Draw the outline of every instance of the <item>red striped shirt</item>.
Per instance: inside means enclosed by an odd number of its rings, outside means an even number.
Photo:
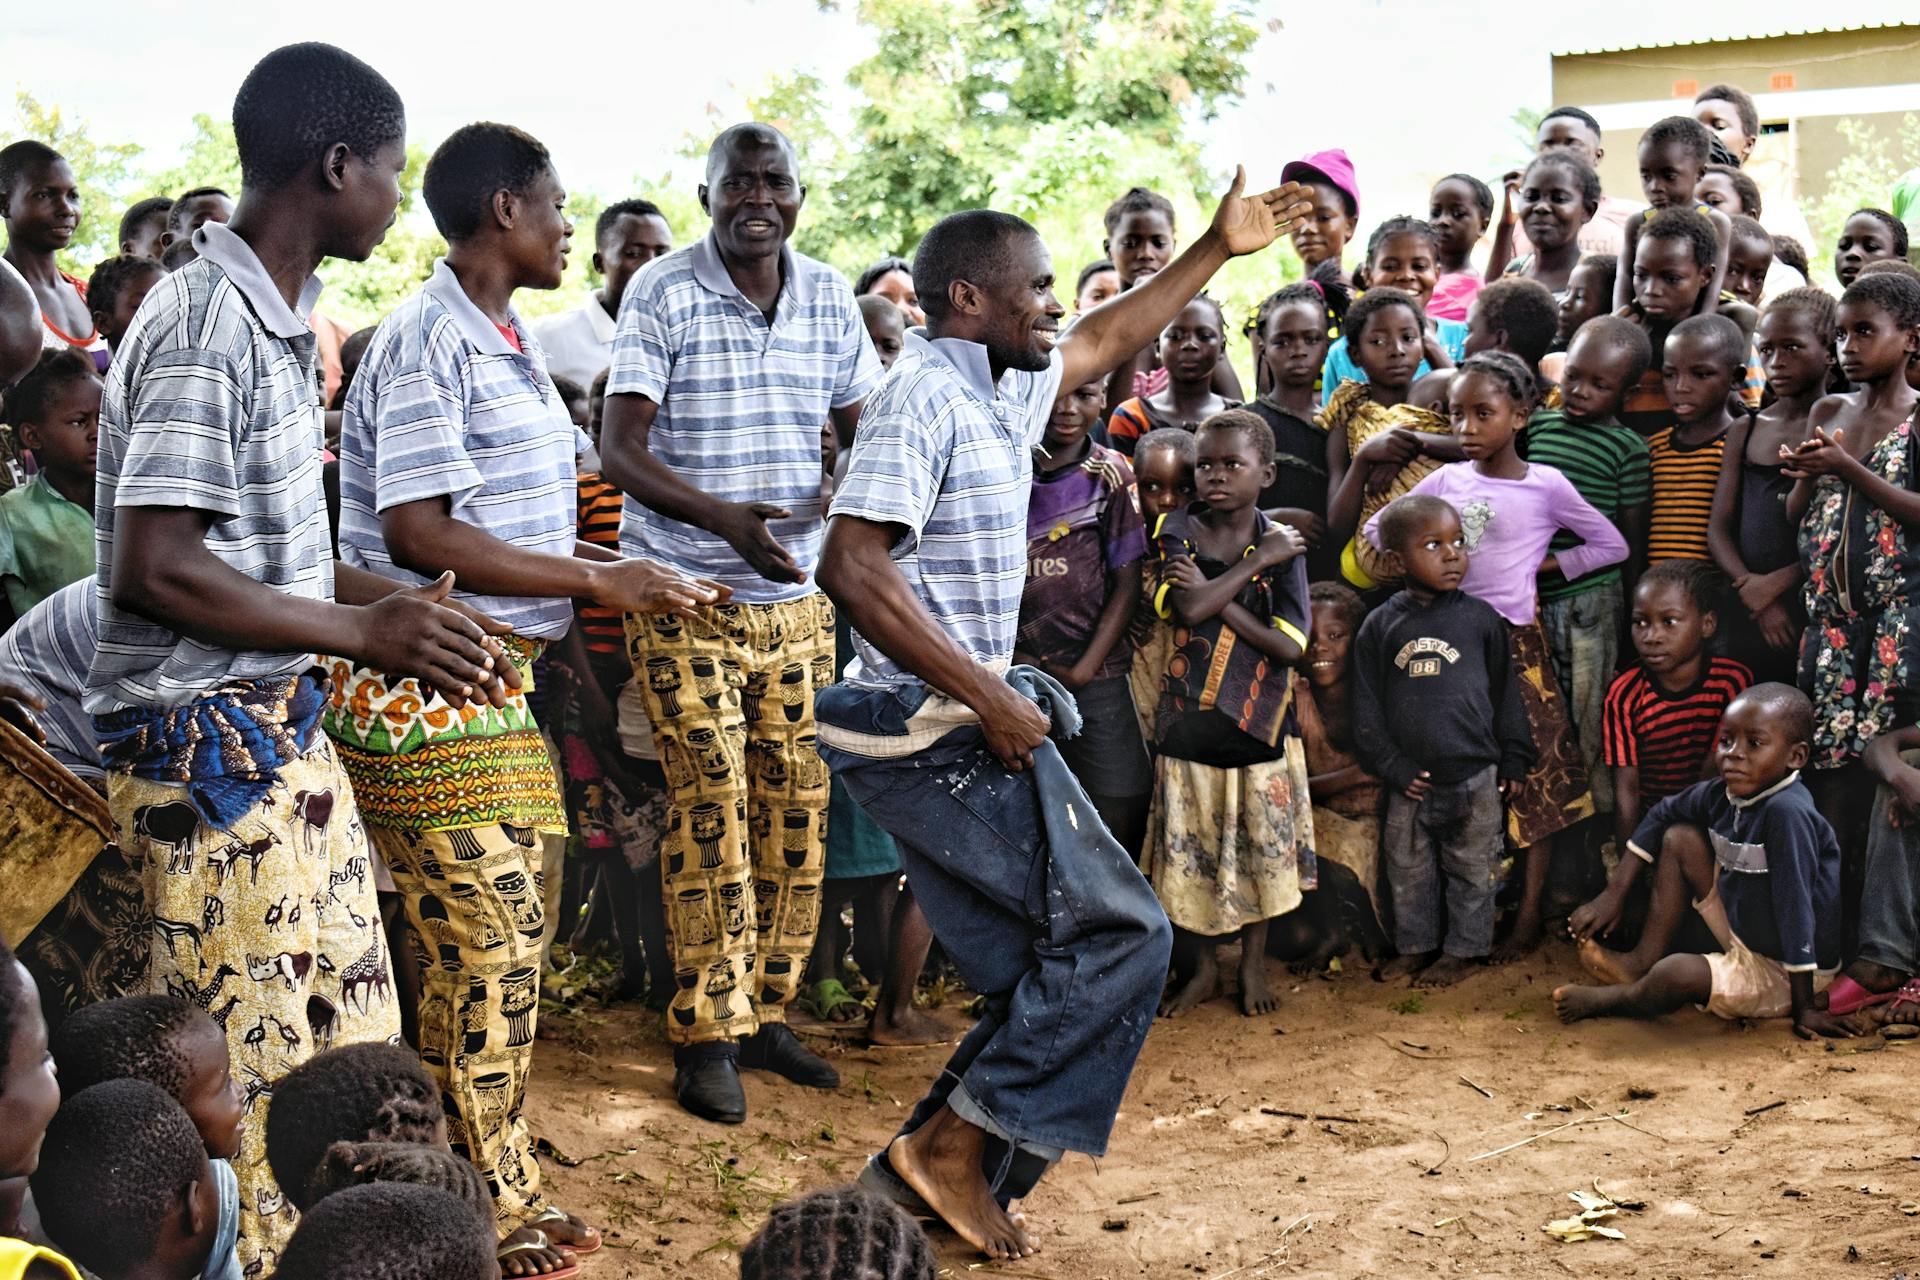
[[[1726,705],[1753,682],[1751,674],[1740,662],[1714,656],[1701,680],[1693,687],[1675,694],[1662,690],[1638,664],[1615,679],[1608,692],[1603,715],[1604,761],[1610,767],[1636,767],[1639,771],[1639,793],[1643,805],[1650,805],[1699,782]]]
[[[582,541],[618,552],[622,505],[622,493],[599,473],[585,472],[578,475],[578,537]],[[624,626],[620,610],[577,602],[576,615],[586,647],[590,652],[621,653],[625,651]]]

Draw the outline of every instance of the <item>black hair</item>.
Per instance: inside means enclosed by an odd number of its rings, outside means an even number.
[[[6,1082],[10,1075],[13,1041],[24,1018],[28,995],[37,998],[37,989],[32,981],[24,977],[12,948],[0,936],[0,1096],[4,1096]]]
[[[222,188],[210,186],[203,186],[188,191],[175,198],[169,207],[168,216],[168,226],[170,230],[177,230],[181,216],[184,212],[187,202],[206,196],[218,196],[231,200],[231,195]]]
[[[626,216],[655,217],[666,223],[666,216],[654,202],[640,198],[628,198],[611,204],[601,211],[595,222],[595,246],[607,236],[620,218]]]
[[[1613,254],[1586,254],[1577,262],[1577,267],[1587,267],[1602,272],[1606,281],[1605,297],[1610,303],[1617,280],[1618,268],[1618,257]]]
[[[1836,327],[1837,303],[1833,296],[1822,289],[1806,286],[1783,291],[1768,302],[1763,311],[1762,318],[1776,311],[1800,313],[1807,316],[1812,323],[1818,343],[1823,347],[1831,347]]]
[[[489,1228],[495,1223],[492,1195],[473,1163],[445,1148],[422,1143],[356,1142],[341,1141],[330,1145],[308,1183],[311,1205],[349,1187],[379,1183],[403,1183],[437,1188],[463,1199]]]
[[[1324,606],[1334,611],[1337,616],[1348,623],[1350,629],[1357,630],[1369,611],[1358,592],[1343,583],[1332,581],[1317,581],[1309,586],[1309,606]]]
[[[414,1050],[384,1043],[362,1043],[329,1050],[296,1067],[277,1083],[267,1121],[266,1152],[274,1178],[296,1208],[304,1210],[308,1203],[308,1184],[331,1144],[341,1141],[437,1142],[442,1114],[440,1095]]]
[[[1646,567],[1638,578],[1635,594],[1651,586],[1677,586],[1699,613],[1719,615],[1722,611],[1729,580],[1709,561],[1686,558],[1675,558],[1656,562]]]
[[[1863,215],[1868,216],[1885,225],[1893,244],[1894,256],[1905,258],[1909,248],[1909,238],[1907,230],[1903,222],[1888,211],[1877,207],[1861,207],[1849,214],[1847,220]]]
[[[587,399],[588,391],[575,381],[562,374],[549,374],[550,378],[560,399],[564,402]]]
[[[1771,237],[1776,259],[1800,272],[1803,277],[1808,276],[1809,262],[1805,248],[1797,239],[1786,235],[1776,234]]]
[[[128,283],[147,270],[164,273],[164,267],[155,259],[130,255],[120,255],[103,260],[93,271],[87,282],[87,304],[90,311],[109,315],[114,310],[121,292]]]
[[[1691,207],[1673,206],[1656,211],[1644,222],[1639,239],[1641,246],[1653,239],[1675,239],[1687,241],[1691,247],[1694,263],[1702,270],[1711,270],[1716,260],[1719,247],[1717,232],[1707,217]]]
[[[1719,166],[1738,168],[1738,159],[1722,140],[1717,132],[1709,130],[1708,147],[1708,168]]]
[[[282,46],[266,55],[249,72],[236,94],[232,114],[236,147],[245,185],[269,188],[283,187],[335,145],[343,144],[366,162],[384,147],[405,141],[404,106],[395,88],[371,66],[343,50],[319,41]]]
[[[10,202],[15,183],[28,172],[48,166],[66,158],[50,146],[35,139],[23,139],[0,149],[0,212]]]
[[[1368,290],[1355,300],[1346,313],[1345,327],[1350,338],[1361,333],[1372,316],[1395,306],[1407,307],[1424,329],[1425,317],[1417,299],[1403,291],[1388,286]]]
[[[1254,454],[1264,463],[1270,463],[1274,460],[1275,444],[1271,427],[1262,416],[1245,409],[1227,409],[1208,418],[1199,424],[1194,433],[1195,438],[1204,433],[1234,433],[1243,436],[1251,446]]]
[[[1583,109],[1573,106],[1561,106],[1551,110],[1542,117],[1541,124],[1556,118],[1569,118],[1577,121],[1597,137],[1603,136],[1603,132],[1599,123],[1595,117]]]
[[[1075,297],[1084,290],[1090,278],[1100,273],[1118,270],[1111,260],[1102,258],[1088,264],[1080,270],[1075,289]]]
[[[879,280],[887,275],[897,271],[912,275],[912,265],[905,259],[895,255],[882,258],[864,270],[857,279],[854,286],[854,293],[856,297],[870,293]]]
[[[955,281],[966,280],[982,284],[994,281],[1010,269],[1012,262],[1010,247],[1016,236],[1039,236],[1031,225],[1015,215],[977,208],[948,215],[934,223],[916,249],[911,270],[921,307],[930,320],[944,319],[950,312],[950,287]]]
[[[1296,302],[1308,302],[1321,310],[1325,317],[1328,341],[1338,338],[1346,322],[1352,302],[1352,293],[1341,276],[1340,265],[1335,259],[1327,259],[1316,266],[1305,280],[1287,284],[1258,303],[1245,328],[1246,333],[1262,332],[1272,314],[1280,308]]]
[[[1736,696],[1734,701],[1749,700],[1759,703],[1771,717],[1777,719],[1782,730],[1794,743],[1810,744],[1813,738],[1814,722],[1813,704],[1807,694],[1795,686],[1777,682],[1764,682],[1750,686]]]
[[[1536,374],[1520,357],[1505,351],[1483,351],[1468,357],[1457,366],[1452,382],[1462,376],[1478,374],[1490,377],[1502,384],[1510,400],[1524,410],[1530,412],[1538,402],[1538,384]]]
[[[1767,246],[1769,257],[1773,256],[1771,238],[1762,225],[1754,218],[1744,214],[1735,214],[1730,217],[1730,238],[1764,242]]]
[[[123,243],[132,236],[141,223],[158,215],[162,216],[170,226],[173,198],[165,196],[151,196],[138,201],[129,207],[123,215],[119,225],[117,243]]]
[[[1123,216],[1130,213],[1149,212],[1159,212],[1166,217],[1170,230],[1175,227],[1175,213],[1172,205],[1166,197],[1147,188],[1136,186],[1131,188],[1108,206],[1103,215],[1103,224],[1108,237],[1113,234]]]
[[[1437,236],[1431,224],[1422,219],[1406,216],[1394,216],[1383,221],[1374,228],[1368,239],[1365,254],[1366,261],[1370,264],[1386,241],[1399,235],[1417,235],[1425,238],[1431,250],[1438,254]]]
[[[1599,341],[1613,351],[1626,353],[1628,357],[1627,375],[1623,380],[1623,388],[1630,391],[1642,378],[1652,361],[1651,339],[1642,326],[1619,316],[1604,314],[1585,321],[1574,338],[1591,334],[1589,341]]]
[[[1478,307],[1489,327],[1507,332],[1506,348],[1531,369],[1552,349],[1558,326],[1558,309],[1552,291],[1536,280],[1520,276],[1508,276],[1487,285],[1474,297],[1472,305]]]
[[[1378,543],[1382,550],[1397,551],[1401,549],[1420,521],[1438,516],[1442,511],[1458,517],[1458,512],[1449,502],[1435,495],[1423,493],[1410,493],[1391,502],[1381,511],[1376,528]]]
[[[766,1222],[740,1253],[740,1280],[909,1280],[933,1280],[937,1273],[936,1258],[927,1237],[913,1217],[896,1204],[858,1186],[850,1185],[817,1192],[773,1207]]]
[[[76,1010],[63,1021],[50,1046],[64,1091],[76,1092],[109,1080],[136,1079],[152,1084],[179,1099],[190,1079],[191,1066],[183,1044],[189,1027],[219,1030],[210,1017],[193,1002],[174,996],[144,995],[105,1000]]]
[[[1226,334],[1226,328],[1223,309],[1218,301],[1204,291],[1196,295],[1186,306],[1190,306],[1196,303],[1205,303],[1214,309],[1222,335],[1223,341]]]
[[[479,122],[458,128],[435,150],[426,167],[421,190],[438,232],[450,242],[460,242],[478,233],[490,220],[492,199],[500,190],[524,194],[542,174],[552,169],[550,152],[542,143],[517,127],[491,122]]]
[[[1584,202],[1591,205],[1597,205],[1602,195],[1601,179],[1592,167],[1581,157],[1562,149],[1555,149],[1538,155],[1529,163],[1525,172],[1544,166],[1565,170],[1571,177],[1575,187]]]
[[[342,341],[340,349],[341,379],[329,408],[335,410],[344,408],[348,392],[373,338],[377,332],[377,326],[369,326],[355,331]]]
[[[201,1135],[179,1103],[164,1090],[144,1080],[120,1079],[100,1083],[67,1096],[47,1128],[38,1166],[29,1180],[44,1229],[63,1253],[92,1272],[115,1276],[153,1256],[170,1214],[182,1203],[182,1191],[209,1172]]]
[[[1759,135],[1759,117],[1756,104],[1752,96],[1739,87],[1726,83],[1716,83],[1699,90],[1694,100],[1695,105],[1705,101],[1716,100],[1727,101],[1733,105],[1739,118],[1742,130],[1750,139]]]
[[[304,1213],[273,1274],[276,1280],[329,1280],[348,1274],[363,1280],[492,1280],[499,1275],[493,1226],[479,1222],[468,1204],[457,1195],[435,1187],[399,1182],[384,1182],[344,1188]]]
[[[1735,165],[1723,163],[1709,163],[1703,173],[1725,177],[1734,187],[1742,203],[1744,215],[1757,220],[1762,213],[1762,198],[1759,188],[1752,178]]]
[[[1490,224],[1493,216],[1494,202],[1492,190],[1485,182],[1473,175],[1461,172],[1447,174],[1433,185],[1437,187],[1441,182],[1457,181],[1466,185],[1472,194],[1474,202],[1484,220]]]
[[[1840,297],[1840,304],[1863,303],[1879,307],[1893,317],[1899,328],[1920,327],[1920,282],[1898,271],[1859,275]]]
[[[1703,167],[1710,161],[1714,134],[1692,116],[1669,116],[1656,122],[1644,132],[1639,142],[1641,146],[1663,146],[1673,142],[1679,144],[1688,155]]]
[[[1744,371],[1749,351],[1749,343],[1740,326],[1728,317],[1717,313],[1710,313],[1686,318],[1674,325],[1667,340],[1703,338],[1711,344],[1716,358],[1738,371]]]
[[[1193,432],[1181,427],[1162,427],[1152,429],[1139,438],[1134,449],[1134,458],[1139,458],[1142,453],[1154,448],[1167,448],[1190,466],[1196,461],[1197,453]]]
[[[40,422],[61,390],[87,379],[97,379],[99,375],[90,356],[76,348],[63,345],[43,352],[39,360],[4,397],[4,412],[0,414],[8,424],[17,428],[23,424]]]

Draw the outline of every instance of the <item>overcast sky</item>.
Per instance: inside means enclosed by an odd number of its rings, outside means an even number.
[[[173,162],[195,111],[225,116],[240,78],[264,51],[288,41],[323,38],[346,46],[391,77],[408,103],[411,138],[430,145],[460,124],[487,117],[521,125],[549,143],[569,186],[615,196],[632,177],[677,168],[680,142],[738,114],[743,100],[773,73],[807,69],[840,90],[847,69],[870,51],[848,1],[826,14],[811,0],[654,0],[566,5],[480,0],[450,6],[338,0],[326,5],[177,9],[131,0],[95,0],[78,11],[32,6],[10,15],[0,43],[0,79],[89,120],[96,135],[138,141],[155,167]],[[1757,34],[1809,25],[1816,12],[1802,0],[1748,0],[1741,6],[1678,5],[1668,0],[1589,5],[1546,6],[1457,0],[1346,0],[1333,5],[1261,4],[1269,28],[1249,61],[1245,101],[1203,128],[1209,159],[1224,170],[1243,160],[1255,180],[1276,181],[1280,163],[1307,150],[1342,144],[1354,155],[1369,215],[1423,211],[1428,178],[1455,167],[1490,174],[1512,149],[1511,111],[1548,105],[1552,51]],[[1914,14],[1913,0],[1858,0],[1845,11],[1848,23],[1899,21]]]

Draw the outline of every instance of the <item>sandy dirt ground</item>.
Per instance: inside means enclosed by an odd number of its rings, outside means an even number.
[[[1247,1020],[1225,1001],[1156,1027],[1145,1048],[1104,1160],[1071,1155],[1024,1204],[1044,1251],[1021,1263],[987,1264],[944,1228],[931,1231],[946,1276],[1227,1278],[1401,1276],[1920,1277],[1920,1042],[1845,1041],[1836,1050],[1795,1040],[1784,1022],[1733,1026],[1692,1011],[1652,1023],[1559,1024],[1549,993],[1575,972],[1571,950],[1558,945],[1523,965],[1484,972],[1448,992],[1414,994],[1359,974],[1288,980],[1278,1015]],[[541,1042],[527,1111],[535,1132],[552,1144],[547,1180],[557,1202],[606,1228],[609,1247],[588,1261],[582,1279],[736,1276],[737,1254],[773,1202],[851,1179],[936,1073],[945,1050],[885,1050],[820,1039],[845,1079],[830,1096],[749,1072],[750,1119],[738,1128],[702,1124],[671,1101],[671,1061],[655,1015],[626,1004],[551,1018],[560,1039]],[[1596,1182],[1617,1200],[1645,1205],[1611,1221],[1626,1239],[1561,1243],[1542,1225],[1581,1212],[1567,1196]]]

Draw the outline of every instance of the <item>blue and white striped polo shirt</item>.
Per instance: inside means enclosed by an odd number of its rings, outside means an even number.
[[[321,290],[311,276],[290,308],[250,246],[222,223],[208,223],[194,233],[199,257],[148,292],[109,370],[102,400],[96,492],[96,611],[101,639],[90,670],[85,708],[94,713],[185,704],[226,683],[297,672],[313,664],[314,654],[238,651],[195,640],[112,604],[113,549],[120,508],[190,508],[213,517],[204,542],[213,554],[240,573],[285,595],[322,600],[332,599],[334,554],[322,484],[323,418],[315,369],[317,339],[305,320]]]
[[[1027,569],[1026,521],[1032,478],[1031,448],[1042,436],[1064,372],[1057,350],[1046,372],[1007,371],[994,383],[985,346],[956,338],[927,339],[921,328],[907,334],[903,352],[864,408],[846,476],[836,490],[831,514],[906,527],[891,556],[933,619],[975,662],[1003,666],[1011,659]],[[919,682],[855,632],[856,657],[843,678],[848,685],[873,689]]]
[[[88,671],[97,642],[93,579],[84,579],[68,585],[36,604],[0,637],[0,681],[18,686],[40,699],[45,708],[31,713],[45,734],[48,753],[82,779],[98,782],[105,777],[92,720],[80,707]]]
[[[808,576],[803,583],[777,583],[759,576],[721,537],[646,509],[630,496],[625,501],[621,535],[623,554],[648,557],[730,587],[737,602],[776,602],[800,598],[817,590],[812,580],[823,536],[821,432],[832,410],[866,398],[883,373],[848,283],[829,266],[783,247],[783,286],[771,324],[731,279],[710,235],[647,265],[630,282],[622,299],[607,394],[638,393],[660,406],[649,434],[649,453],[704,494],[730,502],[771,502],[791,512],[789,519],[769,521],[769,530]]]
[[[424,287],[382,321],[359,367],[345,404],[340,451],[340,556],[343,561],[413,586],[433,580],[394,563],[382,531],[379,513],[407,503],[447,497],[454,517],[522,550],[571,557],[576,539],[576,456],[589,442],[572,421],[545,368],[540,347],[516,314],[509,319],[524,348],[519,352],[469,298],[443,258]],[[475,594],[455,587],[455,597],[532,639],[558,639],[572,626],[573,604],[566,598],[504,597]]]

